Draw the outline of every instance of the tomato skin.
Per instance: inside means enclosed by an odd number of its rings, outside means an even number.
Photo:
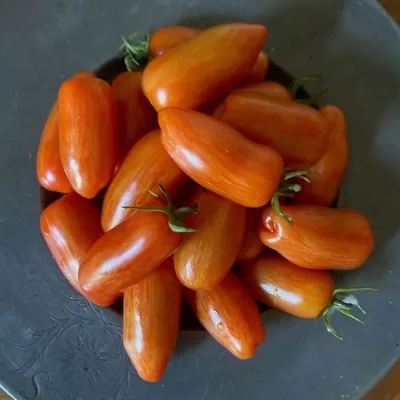
[[[79,282],[86,292],[94,295],[105,292],[109,294],[113,294],[122,292],[148,275],[153,271],[175,251],[181,240],[181,234],[172,232],[169,227],[167,216],[159,212],[134,211],[131,216],[113,229],[104,234],[91,248],[79,271]],[[154,201],[148,206],[165,206],[160,201]]]
[[[145,381],[154,382],[160,380],[166,368],[175,346],[179,331],[182,300],[182,287],[174,272],[172,262],[168,260],[159,268],[135,285],[128,289],[124,293],[123,330],[123,341],[124,347],[139,376]]]
[[[258,208],[256,209],[249,209],[247,213],[247,219],[241,248],[236,258],[236,263],[241,263],[246,262],[253,259],[257,257],[266,249],[259,236],[259,230],[261,222],[261,216],[264,208]]]
[[[348,158],[348,144],[345,119],[342,111],[337,107],[333,105],[327,105],[320,108],[320,112],[326,120],[330,139],[328,147],[326,151],[318,162],[310,168],[310,184],[302,184],[303,188],[301,192],[295,194],[294,201],[298,204],[314,204],[323,206],[327,206],[331,205],[338,193],[347,164]]]
[[[226,124],[214,118],[195,111],[169,108],[159,112],[159,124],[162,132],[161,137],[162,143],[169,154],[183,171],[191,178],[202,186],[232,201],[247,207],[255,208],[264,205],[268,202],[279,183],[283,170],[283,162],[279,154],[274,150],[268,147],[254,143]]]
[[[331,299],[335,288],[334,282],[330,275],[325,271],[321,270],[310,270],[296,266],[279,255],[275,254],[265,254],[245,264],[241,265],[238,271],[238,276],[250,292],[258,301],[301,318],[317,318],[321,312]]]
[[[177,276],[183,285],[193,290],[202,290],[211,288],[222,281],[232,267],[241,246],[246,222],[246,208],[239,205],[201,188],[193,198],[191,203],[197,203],[199,212],[186,219],[187,225],[197,230],[184,238],[174,256],[174,265]]]
[[[40,218],[40,223],[41,231],[50,251],[61,271],[70,284],[80,293],[94,303],[101,306],[108,306],[115,302],[119,295],[103,296],[100,294],[96,296],[88,296],[80,286],[78,280],[78,271],[84,258],[95,241],[102,235],[102,231],[100,221],[100,212],[90,201],[81,197],[74,192],[64,196],[53,203],[44,210]]]
[[[69,193],[73,191],[72,187],[64,171],[61,161],[59,149],[59,121],[58,102],[56,101],[51,110],[42,132],[40,142],[38,147],[36,165],[37,177],[41,185],[48,190],[63,193]],[[82,71],[74,75],[76,77],[84,78],[95,76],[92,72],[86,71]]]
[[[260,238],[265,245],[275,250],[292,263],[304,268],[319,269],[340,269],[347,270],[359,268],[367,259],[374,247],[374,240],[372,231],[369,223],[365,216],[356,211],[348,209],[336,209],[312,205],[293,205],[291,206],[281,206],[282,211],[293,218],[293,224],[289,225],[283,218],[279,217],[273,209],[269,207],[264,210],[262,217],[263,226],[260,230]]]
[[[60,87],[58,99],[60,124],[59,139],[59,147],[62,164],[66,174],[74,190],[82,196],[88,198],[92,198],[104,187],[108,184],[113,175],[117,157],[117,113],[116,102],[109,84],[99,78],[71,78],[64,82]]]
[[[102,216],[102,228],[106,232],[118,225],[132,213],[132,210],[121,208],[124,206],[142,206],[154,198],[149,192],[149,190],[159,193],[158,184],[162,184],[172,197],[186,180],[186,176],[171,158],[165,150],[161,143],[160,136],[160,131],[153,131],[146,135],[135,145],[131,149],[107,190],[103,203]]]
[[[241,85],[256,84],[264,81],[269,65],[269,58],[267,54],[263,51],[261,51],[258,56],[256,61],[253,65],[249,71],[245,76],[240,82]]]
[[[143,90],[155,109],[158,111],[166,107],[177,107],[189,109],[198,108],[209,101],[215,96],[228,90],[233,87],[244,77],[256,60],[267,34],[266,28],[260,25],[256,25],[236,23],[216,26],[206,30],[190,41],[171,49],[163,55],[152,60],[145,69],[143,75]]]
[[[157,116],[155,111],[145,96],[141,88],[142,78],[142,73],[138,71],[121,73],[112,83],[112,91],[117,102],[118,112],[119,146],[119,158],[121,162],[130,149],[139,139],[152,130],[157,129]]]
[[[254,356],[258,345],[264,341],[265,337],[265,329],[255,301],[250,294],[237,277],[230,272],[224,280],[213,288],[205,291],[193,291],[187,290],[185,293],[186,298],[200,322],[213,338],[239,359],[248,359]]]
[[[218,107],[214,116],[229,124],[252,140],[273,147],[281,154],[286,166],[311,166],[319,160],[328,146],[328,136],[325,121],[318,111],[309,106],[253,93],[239,93],[232,94],[226,98],[222,106]]]
[[[171,25],[169,26],[165,26],[158,29],[151,35],[149,46],[149,52],[151,57],[154,58],[163,54],[167,51],[178,45],[187,42],[200,34],[201,30],[185,26],[177,25]]]
[[[279,83],[274,81],[266,81],[258,83],[244,86],[242,86],[234,90],[234,93],[253,93],[257,95],[266,96],[274,98],[278,100],[286,101],[291,102],[292,98],[287,88]]]

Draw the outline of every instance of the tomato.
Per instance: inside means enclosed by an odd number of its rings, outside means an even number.
[[[291,102],[292,98],[287,88],[277,82],[271,81],[264,81],[264,82],[243,86],[235,89],[234,93],[251,93],[268,96],[276,99]]]
[[[197,29],[185,26],[175,25],[170,26],[165,26],[158,29],[151,35],[149,46],[149,52],[151,57],[154,58],[163,54],[167,51],[178,45],[186,42],[192,39],[198,35],[201,31]]]
[[[327,123],[329,135],[329,144],[327,150],[318,162],[310,168],[310,172],[309,177],[312,183],[308,184],[304,184],[301,192],[295,194],[295,203],[314,204],[323,206],[327,206],[331,205],[337,195],[347,165],[348,155],[348,145],[345,119],[342,111],[335,106],[331,105],[321,107],[320,111]]]
[[[183,171],[191,178],[202,186],[232,201],[247,207],[260,207],[268,202],[279,183],[283,170],[283,163],[279,154],[269,147],[257,144],[247,139],[234,129],[219,120],[195,111],[170,108],[159,111],[159,124],[162,130],[161,139],[165,149]]]
[[[262,216],[263,225],[260,231],[260,238],[265,245],[275,250],[288,260],[301,267],[315,269],[354,269],[360,267],[367,259],[374,247],[373,234],[367,218],[357,211],[346,209],[336,209],[312,205],[293,205],[280,207],[284,213],[292,217],[293,225],[289,224],[270,207],[266,208]]]
[[[170,50],[163,55],[152,60],[144,70],[142,84],[144,92],[157,111],[166,107],[197,108],[212,100],[215,96],[232,88],[244,77],[256,60],[267,34],[266,28],[260,25],[255,25],[236,23],[216,26],[205,30],[193,39]]]
[[[311,270],[298,267],[277,254],[265,254],[245,264],[241,265],[238,271],[238,276],[255,298],[260,302],[302,318],[317,318],[321,312],[331,299],[335,286],[334,281],[326,271]]]
[[[138,71],[133,72],[125,72],[119,75],[112,83],[112,90],[117,101],[118,111],[119,144],[120,160],[122,161],[126,154],[137,141],[146,134],[157,127],[157,117],[155,111],[143,93],[141,86],[142,80],[142,73]]]
[[[109,84],[99,78],[70,78],[60,86],[58,100],[60,120],[59,135],[59,147],[62,164],[70,182],[75,191],[84,197],[93,198],[101,189],[107,185],[112,178],[117,157],[117,123],[116,102]]]
[[[249,209],[247,213],[247,220],[243,238],[242,245],[236,259],[236,263],[240,263],[248,261],[253,259],[259,256],[265,249],[265,247],[261,240],[259,236],[259,230],[261,222],[261,215],[263,211],[263,208],[258,208],[256,209]]]
[[[258,345],[262,343],[265,338],[265,329],[255,301],[237,277],[230,272],[223,281],[211,289],[203,291],[191,291],[184,292],[189,303],[200,322],[209,333],[222,345],[235,356],[240,359],[247,359],[252,357],[255,353]]]
[[[211,288],[222,281],[233,265],[241,246],[246,222],[246,208],[234,203],[202,188],[195,195],[191,203],[198,203],[198,213],[191,216],[187,219],[187,224],[196,231],[187,236],[174,254],[174,263],[176,274],[183,285],[194,290],[206,289]]]
[[[123,331],[123,341],[124,347],[138,374],[144,381],[155,382],[161,379],[174,349],[179,331],[182,300],[182,288],[176,276],[171,261],[166,261],[161,267],[124,292]]]
[[[172,196],[186,180],[186,176],[171,158],[165,150],[161,143],[160,136],[160,131],[153,131],[142,138],[131,150],[126,157],[122,165],[107,190],[104,200],[102,212],[102,225],[105,232],[115,227],[127,217],[132,211],[122,207],[132,205],[141,206],[154,198],[149,192],[149,190],[158,191],[157,184],[162,184]]]
[[[172,232],[168,224],[168,216],[160,212],[135,211],[132,215],[117,226],[103,235],[92,247],[79,270],[79,281],[84,290],[90,294],[106,293],[111,294],[122,292],[131,286],[137,283],[152,272],[175,251],[183,236],[179,233]],[[159,201],[154,200],[148,206],[161,207],[164,205]]]
[[[43,211],[40,220],[41,231],[50,251],[64,276],[75,289],[94,303],[101,306],[108,306],[115,302],[118,296],[104,296],[100,293],[95,296],[89,296],[83,290],[79,284],[78,279],[78,271],[83,260],[91,247],[102,234],[99,211],[90,201],[81,197],[74,192],[63,197],[53,203]]]
[[[241,85],[246,84],[244,85],[251,84],[256,84],[264,81],[268,69],[269,63],[269,59],[267,55],[264,51],[261,51],[258,56],[256,61],[253,65],[250,70],[240,82]]]
[[[59,149],[59,121],[58,102],[56,102],[50,112],[43,130],[37,154],[37,158],[36,169],[39,182],[44,188],[50,191],[54,191],[64,193],[70,193],[73,189],[64,171],[61,161]],[[74,76],[83,78],[95,76],[93,73],[86,71],[81,71]]]
[[[232,94],[226,98],[222,106],[218,107],[214,116],[229,124],[252,140],[273,147],[281,154],[286,166],[310,166],[316,163],[321,157],[328,145],[328,138],[325,121],[320,113],[311,107],[305,105],[253,93],[238,93]]]

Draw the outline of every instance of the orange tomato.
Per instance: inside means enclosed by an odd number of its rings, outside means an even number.
[[[272,147],[280,153],[286,166],[311,166],[319,160],[328,146],[328,138],[325,121],[319,112],[311,107],[305,105],[253,93],[243,93],[237,92],[227,97],[222,105],[215,111],[214,116],[229,124],[252,140]]]
[[[264,82],[243,86],[238,88],[234,90],[234,93],[251,93],[268,96],[280,100],[292,102],[292,98],[287,88],[279,83],[274,81],[264,81]]]
[[[50,251],[61,271],[70,284],[80,293],[94,303],[101,306],[107,306],[113,304],[119,295],[108,296],[96,295],[95,296],[89,295],[83,290],[78,281],[78,271],[83,260],[96,240],[100,238],[102,233],[99,210],[88,200],[81,197],[74,192],[63,197],[53,203],[43,211],[40,220],[41,231]]]
[[[185,26],[177,25],[171,25],[162,27],[156,30],[151,36],[149,44],[149,53],[152,58],[154,58],[163,54],[167,51],[178,45],[186,42],[192,39],[198,35],[201,31],[201,30]]]
[[[107,185],[112,178],[117,157],[117,121],[116,102],[109,84],[99,78],[70,78],[61,85],[58,98],[60,120],[59,145],[61,159],[64,170],[74,190],[83,197],[92,198],[103,188]]]
[[[167,107],[177,107],[190,109],[199,107],[210,101],[215,96],[232,88],[244,77],[256,60],[267,34],[266,28],[260,25],[255,25],[236,23],[216,26],[205,30],[193,39],[170,50],[163,55],[152,60],[144,70],[142,83],[144,92],[157,111]]]
[[[194,290],[206,289],[211,288],[223,280],[233,265],[241,246],[246,222],[246,209],[243,207],[202,188],[193,196],[192,203],[198,203],[198,213],[187,218],[187,225],[196,231],[187,236],[174,254],[174,263],[176,274],[183,285]]]
[[[171,261],[166,261],[162,266],[141,281],[124,292],[123,331],[123,345],[139,376],[144,380],[150,382],[157,382],[163,375],[174,349],[179,332],[182,298],[182,288],[174,272]]]
[[[182,171],[171,158],[165,150],[161,143],[160,136],[160,131],[153,131],[142,138],[129,152],[119,170],[113,179],[106,193],[103,204],[102,215],[102,225],[105,233],[116,226],[132,213],[132,210],[123,208],[123,206],[142,206],[154,198],[148,191],[159,192],[157,184],[162,184],[172,196],[182,186],[186,179],[186,175]]]
[[[259,230],[261,222],[261,216],[264,208],[257,208],[255,209],[249,209],[247,213],[247,220],[243,238],[242,245],[238,254],[236,258],[236,263],[242,263],[253,259],[259,256],[265,249],[265,247],[261,240],[259,236]]]
[[[42,133],[37,153],[36,171],[39,182],[44,188],[50,191],[54,191],[64,193],[70,193],[73,189],[64,171],[61,161],[59,149],[59,121],[58,102],[56,102],[50,112]],[[74,76],[83,78],[95,76],[92,72],[85,71],[81,71]]]
[[[326,271],[310,270],[296,266],[279,255],[275,254],[264,254],[248,263],[241,265],[238,271],[238,276],[252,294],[258,301],[301,318],[317,318],[321,312],[328,304],[332,298],[335,287],[334,281]]]
[[[195,111],[169,108],[159,112],[159,123],[162,132],[161,137],[162,143],[169,154],[181,169],[190,177],[202,186],[232,201],[247,207],[259,207],[267,203],[278,186],[283,170],[283,163],[279,154],[269,147],[254,143],[226,124],[214,118]]]
[[[157,117],[155,111],[145,96],[141,88],[142,78],[142,73],[138,71],[132,72],[125,72],[119,75],[112,83],[112,90],[117,101],[118,111],[119,145],[120,160],[121,162],[127,153],[136,142],[147,133],[157,128]]]
[[[266,208],[262,216],[263,225],[260,231],[260,238],[265,245],[275,250],[292,263],[304,268],[319,269],[354,269],[360,267],[367,259],[374,247],[374,240],[372,231],[368,221],[361,213],[348,209],[336,209],[313,205],[293,205],[291,206],[281,206],[283,213],[292,217],[293,224],[291,225],[281,217],[270,207]]]
[[[240,359],[247,359],[252,357],[255,353],[258,345],[262,343],[265,338],[265,329],[255,301],[237,277],[230,272],[223,281],[211,289],[203,291],[189,291],[185,292],[186,298],[200,322],[209,333],[223,346],[235,356]]]
[[[240,85],[255,84],[259,83],[264,81],[268,68],[269,64],[269,58],[267,54],[263,51],[261,51],[258,56],[256,61],[253,65],[250,70],[240,82]]]
[[[302,185],[303,190],[295,195],[295,203],[312,204],[327,206],[331,205],[337,195],[347,165],[348,155],[348,144],[345,119],[342,111],[337,107],[333,105],[328,105],[320,108],[320,112],[327,122],[329,137],[329,144],[327,149],[321,158],[315,165],[311,167],[309,176],[311,183]]]

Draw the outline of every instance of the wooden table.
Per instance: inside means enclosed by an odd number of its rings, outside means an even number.
[[[366,396],[364,400],[400,400],[400,361],[379,384]],[[379,0],[383,5],[400,24],[400,0]],[[10,400],[10,397],[0,390],[0,400]]]

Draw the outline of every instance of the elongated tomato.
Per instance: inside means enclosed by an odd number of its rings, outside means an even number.
[[[261,216],[264,208],[257,208],[248,210],[247,215],[247,219],[241,248],[236,258],[236,263],[242,263],[253,259],[257,257],[265,250],[265,246],[262,242],[259,236],[259,230],[261,223]]]
[[[166,261],[162,266],[141,281],[124,292],[123,333],[123,341],[124,347],[138,374],[144,380],[150,382],[158,381],[163,375],[174,349],[179,331],[182,297],[182,288],[175,274],[171,261]]]
[[[249,71],[241,81],[240,83],[241,85],[246,84],[256,84],[264,81],[269,65],[269,58],[267,54],[263,51],[261,51],[258,56],[256,61],[253,65]]]
[[[246,208],[245,208],[202,188],[195,195],[191,203],[198,203],[198,213],[187,218],[188,225],[196,231],[187,236],[174,254],[174,263],[176,274],[183,285],[194,290],[207,289],[211,288],[223,280],[233,265],[241,246],[246,222]]]
[[[142,73],[138,71],[132,72],[125,72],[119,75],[112,83],[112,90],[117,101],[118,111],[119,147],[119,156],[121,161],[135,143],[146,134],[157,127],[157,117],[155,111],[145,96],[141,88],[142,78]]]
[[[117,157],[117,124],[116,103],[109,84],[99,78],[71,78],[64,82],[60,87],[58,99],[60,119],[59,146],[62,165],[74,190],[83,197],[92,198],[104,187],[108,184],[112,177]]]
[[[92,247],[85,259],[79,271],[79,281],[84,290],[90,294],[106,293],[113,294],[122,292],[148,275],[153,271],[175,251],[181,240],[181,234],[172,232],[169,227],[167,216],[159,212],[145,212],[137,211],[124,221],[113,229],[104,234]],[[163,206],[161,202],[154,201],[148,205],[155,206]]]
[[[372,231],[368,221],[361,213],[348,209],[339,209],[310,205],[281,206],[282,212],[292,217],[293,221],[291,226],[271,208],[266,208],[262,216],[263,226],[260,231],[260,237],[265,245],[275,250],[288,260],[301,267],[315,269],[354,269],[360,267],[367,259],[374,247],[374,240]]]
[[[81,197],[75,193],[71,193],[54,202],[43,211],[40,220],[41,231],[51,253],[64,276],[75,289],[94,303],[101,306],[108,306],[115,302],[118,296],[102,296],[102,294],[91,296],[84,292],[78,281],[78,271],[84,258],[95,241],[99,239],[102,234],[99,211],[90,201]]]
[[[133,211],[123,208],[123,206],[142,206],[154,197],[148,191],[158,192],[157,184],[162,184],[172,197],[186,180],[186,176],[171,158],[161,144],[160,135],[160,131],[153,131],[142,138],[131,150],[126,157],[120,169],[112,181],[106,193],[103,205],[102,214],[102,225],[105,232],[115,227],[127,217]]]
[[[230,272],[224,280],[213,288],[205,291],[191,291],[184,292],[189,303],[200,322],[209,333],[223,346],[235,356],[240,359],[247,359],[252,357],[255,353],[258,345],[262,343],[265,338],[265,329],[255,301],[237,277]]]
[[[177,107],[190,109],[199,107],[211,100],[215,96],[228,90],[233,87],[244,77],[256,60],[267,34],[266,28],[260,25],[254,25],[237,23],[216,26],[206,30],[193,39],[168,51],[163,55],[156,58],[147,66],[143,74],[143,91],[157,111],[166,107]]]
[[[321,158],[315,165],[310,168],[310,184],[304,184],[301,192],[295,194],[295,203],[314,204],[325,206],[331,205],[337,194],[347,165],[348,155],[348,144],[345,119],[343,113],[338,107],[331,105],[321,107],[320,112],[326,120],[329,134],[329,144],[327,149]]]
[[[61,161],[59,149],[59,123],[58,102],[55,103],[50,112],[43,130],[37,154],[37,158],[36,169],[39,182],[44,188],[50,191],[54,191],[64,193],[70,193],[73,189],[64,171]],[[82,78],[89,77],[93,77],[94,73],[87,71],[82,71],[73,76]]]
[[[296,266],[279,255],[275,254],[265,254],[245,264],[241,265],[238,271],[238,276],[255,298],[260,302],[302,318],[317,318],[322,310],[327,306],[332,297],[335,286],[334,281],[326,271],[310,270]]]
[[[244,86],[238,87],[240,88],[235,89],[234,93],[252,93],[270,97],[280,100],[291,102],[292,98],[287,88],[277,82],[273,81],[265,81],[263,82]]]
[[[185,26],[177,25],[172,25],[168,26],[165,26],[158,29],[151,35],[149,46],[149,52],[151,57],[154,58],[163,54],[167,51],[178,45],[186,42],[192,39],[197,36],[201,31],[201,30]]]
[[[276,98],[269,97],[252,93],[234,93],[226,98],[222,106],[218,107],[214,115],[238,130],[252,140],[272,147],[280,153],[286,166],[311,166],[319,160],[328,146],[328,138],[325,121],[319,112],[311,107],[293,102],[281,101]]]
[[[186,174],[202,186],[232,201],[247,207],[259,207],[267,203],[276,189],[283,171],[283,162],[279,154],[269,147],[254,143],[243,136],[237,131],[221,121],[195,111],[169,108],[159,112],[159,124],[162,131],[161,138],[163,144],[168,153]]]

